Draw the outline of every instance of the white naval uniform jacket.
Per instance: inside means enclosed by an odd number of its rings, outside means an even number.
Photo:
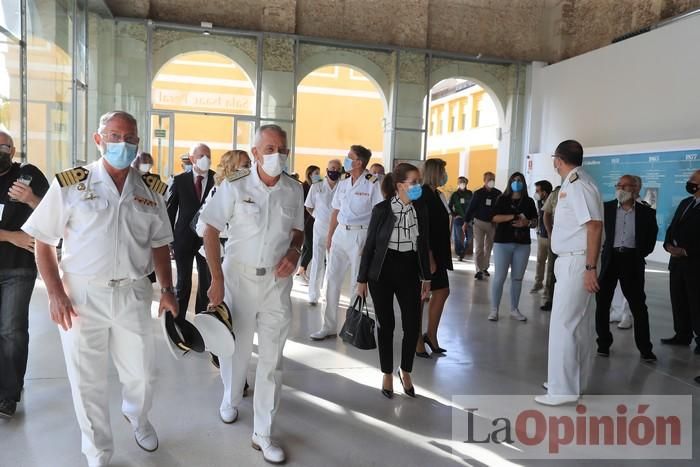
[[[84,166],[88,173],[83,181],[62,187],[58,179],[54,180],[44,198],[24,225],[23,230],[42,242],[56,246],[63,237],[61,268],[64,273],[88,276],[105,280],[122,279],[139,279],[153,272],[152,249],[167,245],[174,240],[163,197],[148,187],[137,169],[130,168],[121,195],[117,190],[101,159]]]
[[[275,186],[269,187],[260,180],[257,170],[257,163],[249,170],[241,170],[220,184],[216,194],[207,203],[202,210],[199,221],[212,226],[221,232],[228,231],[228,239],[225,246],[225,256],[247,266],[258,268],[267,268],[276,266],[289,250],[292,237],[292,230],[304,231],[304,205],[303,188],[299,182],[283,172]]]

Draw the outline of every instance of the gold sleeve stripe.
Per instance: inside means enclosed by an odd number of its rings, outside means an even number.
[[[159,174],[146,174],[142,176],[142,178],[147,187],[154,192],[162,196],[166,194],[167,188],[167,184],[161,181]]]

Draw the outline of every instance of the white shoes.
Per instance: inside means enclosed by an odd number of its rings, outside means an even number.
[[[158,438],[154,428],[147,419],[142,425],[134,427],[135,424],[131,421],[127,415],[123,414],[127,422],[131,424],[134,429],[134,434],[135,440],[138,446],[145,451],[152,452],[158,449]]]
[[[568,404],[572,404],[577,402],[579,398],[578,396],[558,395],[551,395],[548,394],[544,395],[535,397],[535,402],[536,402],[542,405],[551,406],[556,406]]]
[[[319,341],[322,340],[327,339],[325,338],[335,336],[338,334],[324,328],[322,328],[322,329],[318,331],[311,334],[310,337],[313,340]]]
[[[628,329],[632,327],[633,323],[632,318],[630,314],[626,314],[617,326],[620,329]]]
[[[140,426],[135,429],[134,432],[135,439],[138,446],[145,451],[150,452],[157,450],[158,446],[158,440],[156,432],[151,423],[147,421],[147,422]]]
[[[491,311],[488,316],[488,320],[493,321],[498,321],[498,310],[491,310]]]
[[[222,422],[226,424],[232,424],[237,420],[238,416],[238,412],[237,408],[226,403],[221,405],[219,411]]]
[[[275,464],[281,464],[286,461],[285,454],[282,448],[272,442],[271,438],[268,436],[261,436],[253,433],[251,446],[255,449],[262,452],[265,461]]]
[[[518,309],[515,309],[511,310],[510,315],[511,319],[513,319],[524,322],[528,320],[527,319]]]

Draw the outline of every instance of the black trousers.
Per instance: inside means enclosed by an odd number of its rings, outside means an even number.
[[[419,328],[420,297],[421,287],[417,252],[399,252],[389,249],[386,254],[381,273],[377,281],[369,281],[369,289],[374,304],[376,317],[378,322],[378,347],[381,371],[386,374],[393,372],[393,337],[395,326],[394,303],[394,295],[396,295],[400,310],[403,330],[401,361],[401,369],[406,372],[411,372],[418,338]]]
[[[698,264],[686,257],[683,258],[672,258],[670,265],[670,292],[675,335],[682,341],[691,342],[694,334],[696,342],[700,346],[700,272]]]
[[[201,245],[195,241],[191,246],[185,247],[180,247],[175,250],[175,257],[177,272],[177,277],[176,292],[179,309],[178,322],[184,321],[190,298],[192,285],[192,277],[193,261],[196,258],[198,274],[198,285],[195,308],[195,313],[199,313],[206,310],[208,303],[207,292],[211,281],[209,269],[205,258],[197,252]]]
[[[621,253],[613,252],[610,263],[599,279],[600,290],[596,296],[596,330],[598,337],[597,342],[599,348],[608,350],[614,340],[610,330],[610,309],[616,287],[619,280],[623,294],[628,301],[633,318],[635,343],[639,351],[643,354],[651,352],[653,347],[650,340],[649,320],[644,289],[645,278],[644,273],[644,260],[634,251]]]
[[[306,269],[310,263],[312,259],[313,249],[313,233],[314,219],[312,218],[305,222],[304,231],[304,235],[305,233],[300,263],[301,267]]]

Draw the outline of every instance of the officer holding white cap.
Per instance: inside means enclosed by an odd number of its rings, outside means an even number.
[[[221,183],[215,196],[210,199],[200,214],[200,221],[205,223],[204,244],[212,278],[208,295],[212,306],[226,300],[232,315],[235,349],[231,357],[220,356],[220,369],[225,391],[220,408],[220,417],[224,423],[234,423],[238,416],[238,408],[242,400],[248,365],[253,348],[253,336],[257,327],[258,341],[258,358],[253,405],[254,413],[253,448],[261,450],[265,460],[274,463],[285,462],[285,452],[270,438],[274,418],[278,410],[282,377],[282,356],[291,320],[291,303],[292,275],[299,261],[303,239],[303,190],[300,183],[283,172],[289,152],[285,130],[276,125],[264,125],[257,130],[252,151],[255,162],[252,168],[240,170]],[[223,264],[220,260],[219,234],[227,229],[228,234]]]
[[[322,329],[310,335],[312,340],[322,340],[327,337],[337,335],[337,313],[341,289],[346,273],[350,270],[353,284],[358,273],[361,256],[365,242],[372,209],[377,204],[383,200],[378,177],[369,173],[366,169],[371,157],[371,150],[359,145],[352,145],[344,162],[345,178],[339,183],[333,198],[330,222],[327,239],[329,257],[326,274],[326,302]]]
[[[583,160],[583,148],[577,141],[569,140],[560,143],[553,156],[555,168],[563,180],[558,196],[556,215],[550,246],[557,257],[554,268],[556,279],[549,333],[547,394],[535,398],[536,402],[546,405],[558,405],[576,402],[585,386],[591,358],[595,320],[594,311],[589,309],[590,298],[598,291],[597,268],[600,256],[603,226],[603,207],[600,194],[593,179],[581,167]]]
[[[328,231],[332,209],[331,204],[341,173],[341,162],[336,159],[328,161],[325,179],[312,184],[305,202],[305,206],[310,214],[314,217],[313,240],[313,252],[310,270],[310,274],[308,291],[309,303],[314,306],[318,303],[321,286],[324,276],[327,247]]]
[[[151,319],[152,286],[147,276],[154,269],[162,287],[159,311],[169,310],[177,315],[177,302],[173,291],[168,244],[173,238],[163,196],[166,186],[156,174],[142,174],[131,166],[139,141],[136,119],[126,112],[114,111],[101,116],[98,132],[92,136],[103,157],[93,163],[59,173],[42,201],[22,229],[35,237],[38,269],[47,287],[51,317],[61,328],[61,337],[75,411],[82,433],[82,450],[91,466],[106,466],[112,457],[113,449],[108,402],[109,382],[107,353],[111,354],[122,384],[122,413],[132,425],[137,445],[148,452],[158,449],[158,437],[148,418],[152,400],[153,350]],[[62,237],[63,243],[60,278],[55,246]]]

